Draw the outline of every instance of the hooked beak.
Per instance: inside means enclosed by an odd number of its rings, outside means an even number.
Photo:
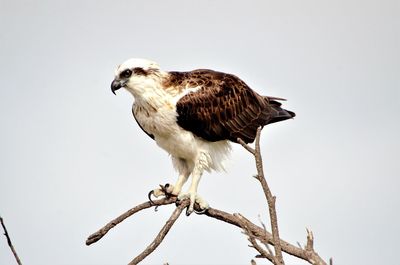
[[[111,90],[114,95],[116,95],[115,91],[119,89],[124,86],[126,82],[122,81],[123,80],[114,79],[111,84]]]

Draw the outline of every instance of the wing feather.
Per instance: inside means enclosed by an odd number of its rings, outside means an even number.
[[[183,128],[192,132],[197,136],[209,141],[229,140],[235,142],[240,138],[247,143],[254,141],[258,127],[273,122],[289,118],[294,117],[294,113],[280,108],[279,98],[271,98],[262,96],[258,94],[249,87],[240,79],[234,75],[208,70],[195,70],[195,71],[183,73],[174,72],[174,77],[176,80],[178,75],[186,80],[178,82],[183,86],[188,85],[192,87],[201,87],[197,91],[188,93],[177,102],[177,123]]]

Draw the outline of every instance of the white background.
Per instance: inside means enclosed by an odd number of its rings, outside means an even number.
[[[118,226],[99,242],[89,247],[85,246],[87,236],[124,211],[146,200],[147,192],[161,183],[174,182],[176,178],[168,155],[140,130],[131,115],[132,96],[124,91],[115,97],[109,90],[115,67],[130,57],[147,58],[158,62],[163,69],[184,71],[199,68],[208,68],[236,74],[260,94],[288,98],[285,107],[296,112],[296,119],[269,126],[262,133],[262,148],[268,181],[275,195],[282,238],[292,243],[305,243],[307,226],[314,231],[316,249],[323,258],[333,257],[336,264],[398,264],[398,238],[400,234],[399,161],[400,62],[399,1],[318,0],[241,1],[21,1],[1,0],[0,5],[0,75],[1,85],[0,108],[0,211],[23,263],[34,265],[61,264],[126,264],[149,244],[173,210],[173,206],[141,212]],[[248,264],[255,253],[237,228],[194,214],[179,219],[159,248],[143,264]],[[256,172],[252,158],[241,146],[234,146],[227,174],[205,174],[198,191],[214,207],[230,212],[240,212],[257,223],[258,214],[268,225],[268,216],[261,188],[251,176]],[[3,236],[0,240],[0,264],[15,264]],[[287,258],[287,264],[304,264],[295,259]]]

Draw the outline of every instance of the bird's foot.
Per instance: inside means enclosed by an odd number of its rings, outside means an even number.
[[[205,212],[209,207],[209,204],[201,197],[195,192],[189,192],[191,191],[184,193],[180,193],[178,196],[178,200],[190,199],[190,203],[187,209],[186,214],[188,216],[194,211],[194,207],[195,203],[197,203],[201,210],[200,211],[196,211],[197,214],[201,214]]]
[[[162,185],[160,183],[159,188],[152,190],[148,193],[148,197],[150,202],[153,203],[152,197],[153,195],[156,199],[157,198],[161,196],[165,196],[167,198],[168,198],[174,195],[173,194],[172,191],[174,190],[174,186],[170,184],[166,183],[168,184]]]

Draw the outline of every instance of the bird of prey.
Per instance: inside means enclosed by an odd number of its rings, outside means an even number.
[[[202,209],[208,209],[208,203],[197,194],[198,185],[204,171],[223,170],[223,162],[230,153],[230,142],[238,143],[238,137],[246,143],[250,143],[254,141],[258,127],[292,118],[296,113],[281,108],[280,98],[259,95],[235,75],[206,69],[200,69],[186,72],[168,71],[161,70],[158,64],[150,60],[133,58],[120,64],[115,71],[115,77],[111,84],[112,93],[123,87],[132,94],[134,98],[132,113],[140,128],[162,148],[171,155],[173,165],[178,172],[178,179],[175,185],[168,185],[170,193],[177,196],[179,200],[190,198],[190,204],[187,210],[187,215],[193,212],[196,201]],[[187,192],[182,192],[182,188],[188,179],[191,175],[191,184]],[[166,195],[162,189],[154,189],[154,196]]]

